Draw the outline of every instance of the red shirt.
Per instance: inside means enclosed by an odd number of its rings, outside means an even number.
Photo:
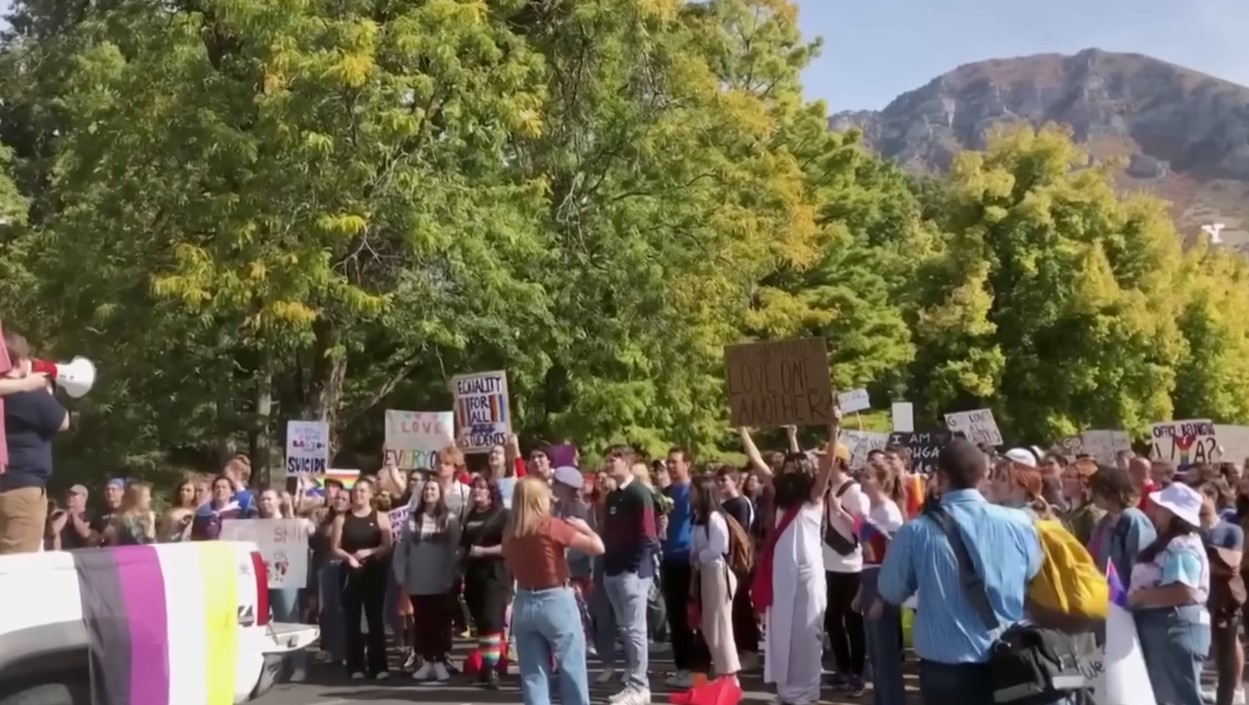
[[[1150,479],[1142,490],[1141,497],[1138,504],[1138,509],[1142,511],[1146,511],[1150,503],[1148,496],[1150,494],[1156,490],[1156,486]]]

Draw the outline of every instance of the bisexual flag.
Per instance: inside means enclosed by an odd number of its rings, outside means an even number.
[[[1111,604],[1116,605],[1124,610],[1128,610],[1127,601],[1127,592],[1122,583],[1112,562],[1108,560],[1107,567],[1107,572],[1106,576],[1109,588],[1109,597]]]

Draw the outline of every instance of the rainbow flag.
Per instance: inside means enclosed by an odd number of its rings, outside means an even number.
[[[236,557],[234,549],[225,542],[202,542],[76,550],[70,552],[78,580],[82,613],[87,628],[93,705],[233,705],[239,642]],[[171,608],[168,596],[178,596]]]
[[[318,489],[324,490],[326,481],[329,480],[336,480],[342,483],[344,489],[351,489],[354,485],[360,474],[360,470],[344,469],[336,469],[330,468],[322,475],[315,476]]]
[[[1111,603],[1127,610],[1127,592],[1118,576],[1115,568],[1113,562],[1108,561],[1106,576],[1109,588],[1109,597]]]

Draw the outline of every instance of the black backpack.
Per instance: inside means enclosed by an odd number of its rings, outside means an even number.
[[[826,508],[825,513],[823,540],[826,545],[839,555],[846,556],[851,555],[859,546],[858,536],[853,534],[849,538],[840,533],[828,518],[828,512]],[[855,484],[855,480],[847,480],[835,491],[835,497],[841,499],[848,489]]]

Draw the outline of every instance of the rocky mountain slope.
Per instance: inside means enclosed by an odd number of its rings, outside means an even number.
[[[1073,56],[1052,54],[993,60],[964,65],[898,97],[883,110],[842,112],[830,117],[831,129],[861,128],[869,146],[915,170],[944,170],[959,149],[981,148],[990,129],[999,124],[1024,121],[1037,125],[1052,122],[1067,124],[1096,158],[1125,157],[1128,164],[1120,180],[1124,188],[1148,188],[1174,203],[1173,214],[1186,241],[1198,236],[1202,224],[1225,223],[1221,236],[1227,245],[1249,252],[1249,88],[1138,54],[1111,53],[1089,48]]]

